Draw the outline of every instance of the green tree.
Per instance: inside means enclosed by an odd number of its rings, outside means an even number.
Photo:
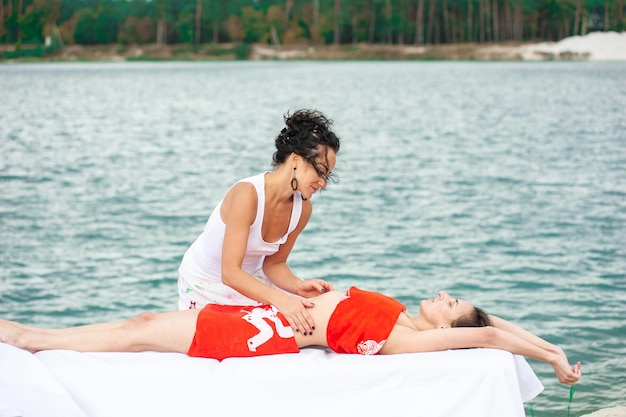
[[[42,42],[46,35],[50,34],[52,25],[55,25],[60,17],[61,0],[36,0],[27,7],[19,22],[25,41]],[[48,33],[44,33],[47,28]]]
[[[4,0],[0,0],[0,39],[4,38],[5,32],[5,25],[4,20],[5,22],[5,17]]]
[[[95,24],[95,19],[93,11],[90,9],[83,9],[76,12],[74,30],[73,37],[76,43],[88,45],[95,44],[94,34],[92,29]]]
[[[194,18],[194,44],[201,44],[202,34],[202,0],[196,0],[196,6]]]
[[[101,7],[96,11],[93,30],[93,39],[96,44],[108,44],[117,42],[117,36],[119,29],[119,23],[112,8],[104,6],[106,7]]]
[[[156,34],[155,26],[151,18],[149,17],[138,18],[133,16],[129,16],[121,27],[118,37],[119,42],[125,44],[144,44],[154,42]]]
[[[280,38],[284,33],[286,29],[287,24],[285,11],[278,5],[274,5],[270,6],[265,14],[267,25],[270,31],[271,40],[273,44],[280,44]]]
[[[156,0],[156,5],[155,11],[157,23],[157,29],[156,42],[159,44],[167,44],[167,6],[165,0]]]
[[[171,40],[175,43],[193,43],[194,37],[194,25],[195,17],[191,10],[185,10],[179,13],[175,23],[175,33],[171,35],[175,38]]]
[[[244,32],[242,27],[241,20],[237,16],[231,15],[225,22],[225,28],[228,36],[230,40],[237,42],[243,41],[244,37]]]
[[[244,32],[244,42],[248,43],[265,42],[267,39],[268,32],[263,13],[261,10],[255,10],[252,6],[247,6],[242,9],[241,18],[242,25]]]
[[[98,0],[62,0],[61,5],[61,14],[59,22],[61,24],[69,20],[80,10],[89,9],[93,11],[97,10],[98,4]],[[137,4],[138,3],[145,4],[145,0],[129,0],[129,2]]]
[[[342,11],[341,0],[334,0],[333,9],[333,43],[338,46],[341,41],[341,23]]]
[[[95,12],[90,9],[83,9],[76,12],[74,31],[73,37],[76,43],[88,45],[101,44],[108,44],[117,42],[117,37],[119,26],[114,10],[109,5],[105,5],[99,7]]]
[[[414,43],[417,45],[422,45],[424,42],[424,0],[417,0],[417,3],[415,15],[415,39]]]
[[[40,42],[56,24],[64,40],[84,44],[100,44],[118,42],[182,42],[189,43],[242,41],[247,43],[267,42],[273,31],[277,43],[313,42],[338,45],[350,42],[387,43],[430,43],[483,42],[517,40],[557,40],[573,34],[584,34],[588,31],[625,30],[624,0],[310,0],[37,0],[0,0],[0,39],[6,43],[17,43],[22,37]]]

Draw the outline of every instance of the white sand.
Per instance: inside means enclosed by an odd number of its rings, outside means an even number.
[[[626,417],[626,407],[618,406],[620,407],[615,407],[603,409],[597,411],[590,414],[587,414],[580,417]]]
[[[588,54],[588,59],[594,61],[600,60],[605,61],[622,61],[626,60],[626,32],[619,33],[615,32],[592,32],[584,36],[576,36],[565,38],[558,42],[547,42],[535,44],[524,45],[520,47],[524,60],[535,60],[544,59],[540,56],[543,54],[553,55],[556,60],[559,54],[578,54],[583,55]]]

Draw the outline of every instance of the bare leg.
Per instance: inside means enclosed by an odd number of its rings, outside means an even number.
[[[194,336],[197,317],[200,310],[186,310],[166,313],[143,313],[131,319],[116,323],[98,324],[58,330],[42,329],[22,325],[18,323],[0,320],[0,341],[34,352],[42,350],[59,349],[82,351],[138,352],[143,351],[177,352],[186,353]]]
[[[25,325],[21,323],[15,322],[10,322],[15,326],[24,331],[37,332],[44,334],[53,334],[57,335],[65,333],[76,333],[83,330],[90,330],[88,331],[98,330],[111,329],[120,327],[126,324],[130,320],[126,320],[122,321],[90,324],[91,325],[84,325],[66,328],[52,329],[54,328],[40,328],[38,327]]]

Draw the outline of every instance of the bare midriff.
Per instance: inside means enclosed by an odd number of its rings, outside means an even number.
[[[345,292],[339,291],[330,291],[319,296],[308,299],[315,304],[315,307],[309,308],[308,311],[311,315],[315,323],[315,329],[312,335],[304,335],[298,332],[294,332],[296,341],[299,347],[314,346],[328,346],[327,337],[327,327],[331,316]],[[414,328],[410,314],[405,311],[399,315],[398,320],[396,324]]]

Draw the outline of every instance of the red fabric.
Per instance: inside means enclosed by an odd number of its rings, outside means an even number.
[[[270,305],[252,306],[230,306],[209,304],[202,309],[198,316],[194,338],[188,352],[189,356],[213,358],[220,360],[230,357],[243,357],[258,356],[285,353],[298,353],[299,349],[294,339],[292,331],[283,315]]]
[[[379,293],[371,292],[351,287],[337,306],[330,318],[327,330],[327,339],[329,347],[337,353],[355,353],[367,355],[372,355],[377,353],[385,342],[397,320],[400,313],[406,310],[405,306],[392,298]]]

